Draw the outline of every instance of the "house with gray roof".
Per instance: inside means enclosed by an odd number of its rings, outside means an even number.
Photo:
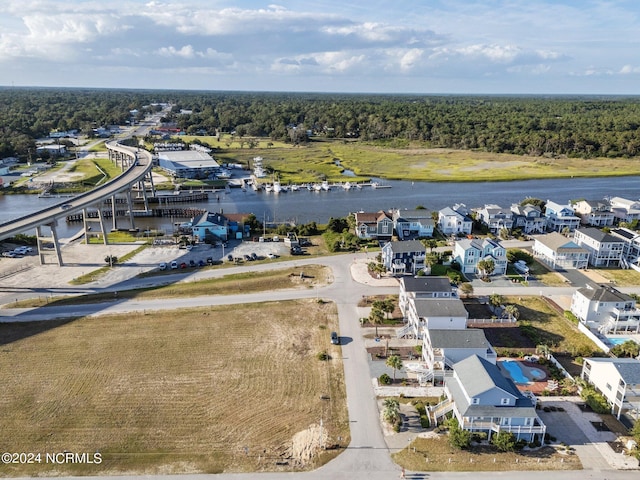
[[[553,232],[548,234],[534,236],[533,255],[538,258],[554,269],[560,269],[564,268],[573,269],[578,269],[587,268],[589,253],[586,249],[580,246],[573,241],[557,232]]]
[[[513,212],[509,209],[504,208],[494,204],[486,204],[485,206],[476,210],[477,218],[483,224],[494,234],[498,235],[503,228],[511,232],[513,225]]]
[[[513,229],[520,228],[523,233],[529,235],[539,233],[544,233],[546,230],[546,217],[543,216],[541,209],[537,205],[529,204],[522,205],[518,204],[512,204],[510,209],[513,214]]]
[[[477,355],[473,355],[453,364],[453,375],[445,377],[445,392],[447,399],[434,407],[430,407],[430,413],[433,421],[436,425],[451,411],[456,418],[461,429],[468,431],[487,433],[489,441],[494,434],[506,431],[527,442],[542,440],[547,428],[536,412],[534,395],[528,396],[520,392],[512,380],[503,376],[498,366]]]
[[[612,226],[614,223],[615,218],[608,200],[604,199],[602,200],[580,200],[574,203],[573,206],[576,216],[577,214],[581,219],[581,224],[597,227]]]
[[[377,212],[354,212],[355,228],[355,234],[361,239],[367,239],[390,240],[393,234],[393,219],[385,212],[381,210]]]
[[[406,317],[409,302],[419,298],[455,298],[455,291],[450,282],[449,277],[433,276],[424,276],[410,277],[406,276],[399,279],[400,286],[399,295],[399,307],[404,317]]]
[[[450,371],[454,364],[472,355],[476,355],[494,364],[496,363],[497,357],[496,351],[488,341],[482,329],[425,329],[422,336],[422,356],[427,368],[430,372],[433,379],[443,379],[446,371]]]
[[[624,241],[618,237],[612,235],[594,227],[590,227],[575,230],[573,239],[576,244],[586,249],[589,253],[588,260],[589,264],[597,267],[614,265],[618,267],[623,256],[624,246]]]
[[[461,234],[470,235],[472,231],[473,221],[464,205],[460,204],[452,207],[446,207],[438,212],[438,229],[445,235],[456,235]]]
[[[584,358],[581,378],[591,385],[604,396],[611,407],[611,413],[619,418],[624,412],[633,411],[640,412],[640,360],[629,358]]]
[[[547,200],[545,207],[545,216],[547,220],[547,230],[552,231],[561,232],[566,229],[570,232],[579,227],[580,223],[580,217],[577,217],[573,208],[570,204],[560,204],[550,200]]]
[[[506,250],[499,241],[487,238],[479,239],[462,239],[455,242],[453,253],[453,258],[461,267],[462,273],[479,273],[478,264],[481,260],[491,260],[494,264],[494,269],[491,275],[502,275],[506,273],[507,269],[507,261]]]
[[[582,323],[590,329],[599,331],[604,334],[628,332],[640,333],[640,311],[636,306],[636,302],[634,298],[620,291],[608,284],[588,284],[587,286],[576,290],[572,296],[570,310]]]
[[[396,234],[400,240],[429,237],[433,237],[434,223],[431,214],[428,210],[424,209],[405,210],[395,209],[392,212],[392,217]]]
[[[469,315],[462,301],[457,298],[416,298],[409,302],[407,306],[405,319],[407,324],[406,328],[414,338],[422,338],[424,329],[465,329]]]
[[[617,222],[625,222],[630,223],[636,220],[640,220],[640,201],[632,200],[619,197],[613,197],[609,199],[611,209]]]
[[[393,274],[402,274],[409,273],[413,275],[417,274],[417,272],[425,267],[426,248],[419,240],[409,240],[407,241],[395,241],[387,242],[382,248],[381,257],[382,255],[382,262],[386,269]]]

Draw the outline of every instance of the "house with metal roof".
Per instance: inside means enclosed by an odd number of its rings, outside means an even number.
[[[538,416],[535,407],[536,401],[535,396],[521,393],[512,380],[503,376],[498,366],[477,355],[473,355],[453,364],[453,375],[445,377],[445,392],[447,399],[439,404],[430,408],[430,413],[433,423],[437,425],[447,413],[452,412],[461,428],[466,431],[487,433],[489,441],[494,433],[509,432],[518,438],[527,441],[542,440],[546,431],[546,426]]]
[[[433,276],[422,276],[410,277],[406,276],[399,279],[400,286],[399,295],[399,307],[404,317],[406,317],[407,310],[409,302],[419,298],[455,298],[455,291],[450,282],[449,277]]]
[[[578,319],[590,329],[599,331],[604,334],[626,332],[640,333],[640,311],[636,306],[636,302],[634,298],[607,284],[590,284],[575,291],[572,296],[570,310]]]
[[[640,411],[640,360],[631,358],[584,358],[581,378],[591,385],[604,396],[611,407],[611,413],[619,418],[625,412],[632,412],[637,416]]]
[[[423,359],[432,379],[441,379],[445,377],[447,371],[451,371],[454,364],[472,355],[476,355],[494,364],[496,363],[497,357],[496,351],[488,341],[482,329],[425,329],[422,336],[422,355]]]
[[[573,269],[578,269],[587,268],[588,264],[589,252],[585,249],[566,237],[557,232],[553,232],[548,234],[534,236],[533,255],[538,258],[554,269],[560,269],[564,268]]]
[[[593,227],[578,229],[574,232],[573,241],[578,245],[586,249],[589,253],[588,260],[589,264],[597,267],[614,265],[618,267],[623,256],[624,246],[624,242],[620,238]]]
[[[220,165],[207,152],[199,150],[179,150],[175,151],[163,151],[158,153],[158,165],[166,172],[177,178],[205,179],[214,177],[220,170]]]
[[[422,338],[425,328],[430,329],[465,329],[469,315],[462,301],[457,298],[417,298],[410,301],[407,305],[405,318],[407,323],[404,330],[415,338]]]

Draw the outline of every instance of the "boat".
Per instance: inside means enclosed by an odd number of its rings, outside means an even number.
[[[273,186],[270,184],[265,184],[264,187],[266,192],[273,192]]]
[[[352,186],[350,182],[347,181],[346,183],[342,184],[342,188],[345,190],[350,190]]]
[[[356,189],[360,190],[362,189],[362,185],[361,185],[357,183],[356,184]]]
[[[300,187],[296,184],[292,184],[291,186],[290,184],[290,190],[293,191],[298,191]]]
[[[321,189],[325,191],[329,191],[331,188],[327,180],[323,181],[321,185]]]
[[[283,190],[279,181],[278,180],[274,180],[272,188],[274,193],[281,193]]]
[[[319,192],[322,190],[322,186],[319,184],[314,184],[313,187],[314,191]]]

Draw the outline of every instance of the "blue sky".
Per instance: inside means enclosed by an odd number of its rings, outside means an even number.
[[[275,1],[183,0],[2,0],[0,7],[0,85],[127,88],[286,91],[495,94],[640,94],[640,1],[585,1],[497,0],[480,1],[448,0]]]

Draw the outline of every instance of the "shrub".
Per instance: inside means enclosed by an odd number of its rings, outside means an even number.
[[[384,373],[379,377],[379,383],[382,385],[389,385],[392,383],[392,379],[391,378],[388,374]]]
[[[579,319],[570,311],[569,310],[565,310],[564,313],[565,318],[569,320],[573,323],[577,325],[579,323]]]
[[[322,351],[317,354],[317,359],[323,361],[327,361],[331,359],[331,357],[328,353],[327,351]]]

